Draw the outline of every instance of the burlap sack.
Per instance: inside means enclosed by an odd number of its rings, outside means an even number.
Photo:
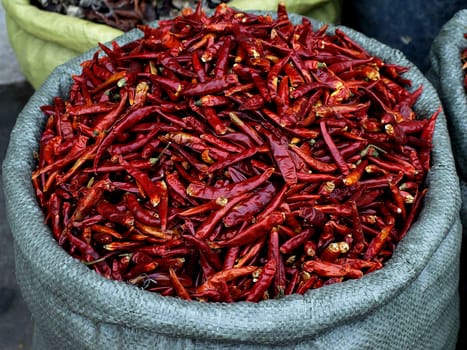
[[[431,71],[426,75],[438,91],[439,96],[444,106],[449,130],[451,135],[453,150],[461,179],[467,180],[467,93],[463,86],[463,76],[461,58],[461,51],[467,47],[467,39],[463,37],[467,30],[467,9],[458,12],[442,27],[438,35],[433,42],[430,53]]]
[[[104,279],[71,257],[53,240],[50,230],[43,223],[43,215],[36,203],[30,177],[34,162],[33,157],[45,120],[38,107],[51,102],[53,95],[65,95],[70,83],[70,75],[79,71],[79,62],[91,56],[92,52],[59,67],[31,99],[20,115],[12,134],[7,156],[2,168],[8,216],[16,244],[17,279],[24,297],[32,312],[36,325],[35,349],[323,349],[454,349],[459,327],[459,306],[458,283],[461,228],[459,216],[460,190],[444,114],[440,114],[434,135],[433,166],[427,179],[429,188],[420,217],[397,248],[394,255],[383,269],[358,279],[310,291],[304,296],[297,295],[255,303],[240,302],[234,304],[190,302],[147,292],[126,284]],[[371,52],[387,61],[413,67],[406,75],[417,88],[422,83],[425,89],[416,106],[417,113],[424,118],[432,114],[440,104],[436,91],[424,77],[401,53],[346,28],[341,28]],[[120,39],[125,43],[139,34],[132,32]],[[296,23],[301,17],[291,16]]]
[[[17,58],[21,70],[28,81],[35,89],[39,88],[50,74],[56,67],[96,46],[98,42],[107,42],[122,34],[122,31],[106,25],[94,23],[86,20],[43,10],[31,4],[31,0],[1,0],[5,9],[5,14],[9,40]],[[326,22],[335,23],[340,19],[340,0],[283,0],[288,7],[289,11],[309,16]],[[268,10],[276,10],[279,0],[232,0],[230,6],[245,10],[251,9]]]
[[[463,261],[466,262],[467,248],[467,142],[467,93],[463,85],[464,74],[462,70],[461,53],[467,46],[467,39],[463,37],[467,30],[467,9],[457,12],[450,20],[446,22],[433,42],[430,53],[431,68],[427,76],[436,88],[445,110],[448,127],[451,137],[453,150],[459,175],[461,179],[462,202],[461,215],[463,226],[463,246],[461,252]],[[465,263],[461,268],[460,288],[464,309],[467,302],[467,267]],[[464,347],[467,343],[467,336],[460,339]],[[462,321],[465,326],[467,320],[467,315],[463,315]]]

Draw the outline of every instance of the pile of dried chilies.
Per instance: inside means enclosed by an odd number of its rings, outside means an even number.
[[[124,45],[100,46],[102,54],[82,63],[82,74],[74,75],[68,101],[56,96],[54,103],[41,109],[48,116],[32,178],[37,198],[56,239],[64,249],[103,276],[141,286],[147,290],[191,300],[233,302],[243,300],[257,302],[352,279],[381,268],[415,220],[426,191],[422,184],[430,165],[430,152],[437,113],[429,118],[418,121],[412,108],[423,88],[409,92],[410,82],[401,76],[407,69],[372,56],[338,28],[333,35],[326,33],[327,26],[315,30],[306,18],[298,25],[291,24],[284,6],[280,3],[276,17],[239,12],[221,4],[209,18],[200,7],[174,19],[161,21],[157,28],[143,27],[144,37]]]

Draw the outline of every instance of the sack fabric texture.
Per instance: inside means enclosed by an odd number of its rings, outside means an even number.
[[[9,39],[18,61],[22,73],[35,89],[39,88],[52,71],[56,67],[96,46],[98,42],[105,43],[122,34],[122,31],[106,25],[94,23],[83,19],[42,10],[31,4],[30,0],[1,0],[4,6]],[[283,0],[289,11],[315,18],[330,23],[337,23],[340,18],[340,0]],[[258,9],[265,10],[276,10],[279,0],[232,0],[229,4],[233,7],[244,10]]]
[[[71,83],[70,76],[79,72],[79,63],[93,56],[91,51],[57,68],[30,100],[18,117],[3,166],[3,177],[8,217],[15,241],[17,279],[24,297],[32,313],[36,326],[35,349],[253,349],[454,349],[459,328],[459,296],[458,291],[461,232],[460,216],[460,189],[444,113],[439,115],[434,136],[433,165],[427,179],[428,191],[419,217],[384,268],[355,280],[323,287],[306,293],[257,303],[240,302],[232,304],[189,301],[148,292],[127,284],[106,279],[93,272],[65,252],[54,240],[36,201],[30,178],[34,165],[33,153],[38,149],[38,141],[46,120],[38,107],[51,103],[55,95],[66,97]],[[416,111],[421,118],[427,118],[439,107],[440,101],[435,89],[413,64],[401,53],[350,29],[340,28],[372,54],[387,61],[412,68],[404,75],[413,81],[413,88],[423,85],[424,91],[416,105]],[[117,39],[121,43],[136,39],[140,33],[132,31]],[[296,23],[302,21],[300,16],[291,14],[290,18]],[[316,29],[321,25],[313,20]]]
[[[461,55],[461,51],[467,47],[467,38],[464,38],[464,33],[467,33],[467,9],[458,12],[442,27],[438,35],[433,42],[430,53],[431,69],[427,76],[437,90],[444,107],[452,141],[452,145],[459,172],[459,176],[465,181],[467,181],[467,92],[464,88],[463,84],[464,74],[462,68]]]
[[[462,305],[464,310],[467,302],[467,221],[467,91],[463,86],[464,74],[462,69],[461,54],[463,50],[467,48],[467,40],[464,36],[467,31],[467,9],[459,11],[448,21],[444,24],[431,46],[430,55],[431,68],[427,76],[437,90],[444,107],[453,150],[461,185],[462,201],[461,216],[463,227],[463,242],[461,252],[462,264],[460,271],[460,288]],[[462,315],[461,322],[467,325],[467,315]],[[467,339],[465,336],[462,340],[464,348],[467,344]]]

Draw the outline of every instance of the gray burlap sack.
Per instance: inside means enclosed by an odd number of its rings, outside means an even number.
[[[462,179],[467,180],[467,94],[463,87],[463,76],[461,58],[461,50],[467,47],[467,39],[463,37],[467,30],[467,9],[458,12],[442,27],[438,35],[433,42],[430,53],[431,68],[427,76],[436,88],[444,107],[448,123],[448,127],[451,135],[452,145],[460,176]]]
[[[437,90],[445,110],[448,127],[452,142],[453,151],[459,175],[461,179],[462,203],[461,215],[463,227],[463,243],[461,252],[463,261],[466,261],[467,247],[467,127],[467,92],[464,88],[463,83],[464,74],[462,70],[461,55],[462,50],[467,48],[467,39],[463,37],[467,30],[467,9],[458,12],[442,27],[438,35],[433,42],[430,53],[431,68],[427,76]],[[460,290],[463,295],[462,301],[465,310],[467,290],[467,268],[465,264],[461,266],[460,285]],[[463,314],[462,323],[467,322],[467,316]],[[462,342],[467,345],[467,338],[463,337]]]
[[[36,349],[264,349],[454,349],[459,327],[458,275],[461,228],[459,215],[460,191],[444,115],[440,113],[434,138],[433,166],[427,179],[430,189],[425,199],[425,204],[418,220],[397,248],[393,257],[384,268],[361,278],[313,290],[304,295],[292,295],[279,300],[270,300],[257,303],[238,302],[234,304],[190,302],[147,292],[126,284],[104,279],[67,254],[53,239],[49,229],[43,223],[43,216],[36,202],[30,179],[34,163],[33,156],[45,120],[38,107],[51,102],[53,95],[65,95],[70,83],[70,75],[79,71],[79,62],[92,56],[87,54],[59,67],[31,99],[19,117],[12,134],[7,156],[3,166],[4,184],[9,219],[16,244],[17,279],[35,320],[37,334],[35,338]],[[351,30],[341,28],[372,53],[388,61],[412,67],[406,78],[412,79],[415,87],[424,84],[425,90],[415,107],[421,117],[429,117],[440,105],[436,91],[417,69],[400,53]],[[123,42],[136,38],[133,31],[119,40]],[[296,23],[301,18],[291,16]]]

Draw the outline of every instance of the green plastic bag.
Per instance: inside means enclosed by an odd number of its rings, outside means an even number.
[[[2,0],[5,11],[8,34],[11,45],[17,57],[20,69],[32,86],[37,89],[50,74],[55,67],[84,52],[96,46],[98,42],[107,42],[122,34],[121,31],[105,25],[96,24],[88,21],[51,12],[41,10],[30,4],[30,0]]]
[[[100,42],[105,43],[124,33],[119,30],[106,25],[98,24],[85,20],[52,12],[42,10],[30,4],[30,0],[2,0],[5,11],[8,36],[22,72],[26,78],[35,89],[39,88],[55,67],[64,63],[74,57],[96,46]],[[340,17],[340,0],[285,0],[289,14],[293,12],[315,18],[324,22],[337,23]],[[276,10],[279,0],[233,0],[228,5],[243,10],[251,9]]]
[[[279,2],[284,2],[289,13],[295,13],[316,19],[328,23],[336,24],[340,22],[341,12],[341,0],[232,0],[228,3],[229,6],[237,8],[241,10],[257,10],[276,11]]]

